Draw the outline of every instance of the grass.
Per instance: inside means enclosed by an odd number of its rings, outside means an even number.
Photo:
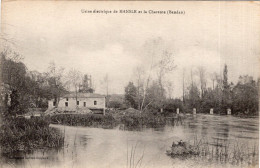
[[[164,127],[166,124],[166,118],[163,116],[159,115],[155,115],[147,113],[139,114],[129,114],[125,113],[125,114],[121,113],[123,114],[108,114],[104,115],[94,114],[60,114],[51,116],[51,122],[64,125],[75,126],[97,127],[106,128],[113,128],[119,124],[123,124],[125,129],[129,130],[145,128],[155,128]]]
[[[198,140],[195,137],[192,145],[189,144],[191,143],[183,142],[181,142],[186,144],[184,145],[180,143],[180,142],[169,150],[166,151],[168,156],[175,157],[185,157],[189,156],[198,157],[204,159],[208,161],[212,161],[220,163],[229,163],[235,165],[243,165],[254,166],[258,165],[259,160],[258,159],[259,155],[258,146],[256,145],[250,147],[250,146],[237,142],[232,143],[222,140],[217,140],[212,144],[210,144],[206,139],[202,139]]]
[[[145,114],[134,115],[132,114],[128,115],[128,114],[125,115],[120,117],[120,123],[124,124],[125,129],[132,130],[132,129],[145,128],[155,128],[164,127],[166,124],[166,118],[160,115],[147,114],[147,113]]]
[[[108,115],[90,114],[61,114],[59,115],[55,115],[51,116],[51,122],[65,125],[74,126],[82,126],[93,127],[112,128],[116,126],[118,124],[112,115]]]
[[[138,158],[136,158],[136,151],[138,143],[136,141],[136,144],[131,146],[131,150],[129,153],[128,146],[128,142],[127,145],[127,159],[126,168],[135,168],[139,167],[140,168],[142,166],[142,162],[144,157],[145,147],[143,150],[142,155]]]
[[[29,119],[20,118],[16,118],[6,119],[0,129],[0,146],[2,153],[9,154],[20,151],[26,152],[31,151],[35,149],[42,148],[49,148],[62,147],[64,143],[64,137],[59,131],[54,128],[50,128],[48,119],[41,117]]]

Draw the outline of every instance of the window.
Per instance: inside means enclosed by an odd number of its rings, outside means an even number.
[[[68,98],[66,98],[66,101],[68,101]]]
[[[77,105],[79,105],[79,101],[77,101]]]
[[[84,107],[86,107],[86,102],[84,102]]]
[[[68,107],[68,102],[65,102],[65,106]]]
[[[54,100],[53,105],[54,106],[56,106],[56,102]]]
[[[97,101],[94,101],[94,105],[97,105]]]

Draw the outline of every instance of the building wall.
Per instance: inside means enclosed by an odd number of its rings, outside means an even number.
[[[49,100],[48,103],[48,107],[49,109],[55,107],[54,105],[53,107],[53,100]]]
[[[79,103],[78,107],[84,107],[84,102],[86,102],[86,107],[91,108],[97,108],[104,109],[105,107],[105,98],[78,98],[77,101],[79,101]],[[58,108],[59,107],[66,107],[65,102],[69,103],[68,104],[68,107],[73,108],[75,108],[77,106],[76,99],[77,98],[68,98],[68,100],[65,98],[61,98],[59,102]],[[48,108],[52,108],[56,106],[53,106],[53,100],[48,102]],[[95,106],[94,102],[95,100],[97,104]]]

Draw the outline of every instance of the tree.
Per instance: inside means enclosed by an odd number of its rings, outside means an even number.
[[[161,95],[159,96],[164,96],[165,93],[163,92],[165,91],[163,83],[165,75],[170,72],[173,71],[176,66],[174,64],[174,58],[172,53],[165,51],[164,51],[161,58],[156,65],[157,69],[158,81],[159,86],[161,91],[160,92]]]
[[[191,109],[193,108],[197,108],[199,107],[200,97],[200,93],[198,88],[196,84],[194,83],[192,84],[191,84],[189,88],[188,103]]]
[[[143,67],[141,66],[137,66],[134,71],[134,76],[136,77],[136,81],[137,95],[137,101],[138,109],[141,110],[142,98],[144,95],[144,76],[145,72]]]
[[[258,113],[258,105],[259,99],[257,83],[254,81],[252,77],[248,76],[240,76],[239,80],[237,84],[232,91],[233,93],[233,108],[234,114],[238,114],[240,113],[248,115],[254,115]]]
[[[82,76],[81,72],[75,69],[71,69],[68,73],[66,77],[66,82],[69,87],[74,89],[76,97],[76,104],[78,99],[77,98],[78,93],[82,80]]]
[[[134,82],[129,82],[127,86],[125,88],[125,101],[128,106],[133,108],[137,108],[136,98],[137,96],[137,90],[133,83]]]
[[[166,97],[163,93],[165,92],[163,87],[163,89],[162,91],[159,83],[158,85],[158,81],[153,81],[151,85],[151,86],[148,87],[146,95],[147,97],[147,102],[145,103],[145,107],[144,109],[148,108],[152,111],[156,111],[156,113],[159,109],[163,108],[164,103],[166,99]]]
[[[223,109],[221,110],[225,111],[228,108],[230,108],[232,103],[231,100],[231,94],[230,85],[228,83],[228,71],[226,63],[224,66],[223,77],[223,91],[222,106]]]
[[[1,55],[1,82],[2,90],[4,90],[4,92],[1,96],[3,102],[1,102],[2,105],[5,113],[8,115],[14,115],[18,114],[25,113],[28,107],[29,102],[28,104],[29,95],[28,90],[30,89],[26,84],[27,79],[26,74],[27,67],[19,60],[21,60],[20,55],[15,52],[13,52],[6,50],[2,52],[1,51],[0,57]],[[9,100],[10,97],[10,104],[8,104]]]
[[[60,67],[59,69],[54,62],[51,62],[49,65],[47,75],[46,73],[47,77],[48,89],[49,89],[52,95],[51,97],[54,98],[55,105],[57,108],[61,95],[61,94],[65,92],[65,87],[64,89],[65,84],[62,81],[63,76],[64,72],[64,68]]]
[[[199,68],[198,66],[199,77],[200,81],[201,93],[201,98],[203,99],[205,93],[206,85],[206,81],[207,83],[206,78],[206,72],[205,68],[200,66]]]

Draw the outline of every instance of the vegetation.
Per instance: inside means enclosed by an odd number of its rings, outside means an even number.
[[[132,129],[140,129],[145,127],[148,128],[155,128],[162,127],[166,125],[166,118],[160,115],[155,115],[149,114],[145,113],[147,114],[133,115],[135,114],[125,115],[120,118],[120,122],[125,125],[125,129],[131,130]]]
[[[117,123],[113,116],[111,115],[107,115],[89,114],[63,114],[61,115],[57,115],[51,116],[51,122],[53,123],[57,123],[65,125],[74,126],[81,126],[96,127],[109,128],[113,128]]]
[[[172,157],[199,157],[203,159],[205,159],[209,161],[216,161],[222,163],[227,163],[239,165],[257,165],[258,163],[258,159],[259,155],[258,146],[255,145],[252,147],[239,143],[238,142],[231,145],[230,143],[226,141],[222,141],[218,140],[213,143],[215,144],[211,144],[206,140],[205,139],[197,140],[197,138],[194,138],[194,141],[192,145],[189,143],[180,141],[176,144],[173,142],[171,149],[166,151],[166,154]]]
[[[166,115],[171,115],[176,112],[177,107],[183,113],[191,113],[193,108],[196,108],[197,113],[205,113],[209,114],[210,109],[213,108],[215,114],[227,114],[227,109],[231,109],[233,115],[250,116],[258,115],[258,107],[259,97],[258,93],[260,80],[256,81],[250,76],[240,76],[236,85],[228,82],[228,68],[225,64],[223,71],[223,76],[216,74],[218,73],[208,74],[211,78],[212,82],[212,87],[206,87],[209,82],[206,71],[203,67],[198,67],[196,72],[198,81],[196,83],[194,73],[191,69],[191,81],[186,88],[183,84],[183,95],[182,99],[175,99],[171,98],[170,94],[172,86],[171,83],[164,82],[165,86],[161,81],[162,79],[160,75],[154,79],[150,78],[142,83],[149,82],[146,86],[140,85],[141,75],[136,71],[137,77],[136,86],[132,81],[125,87],[125,100],[124,102],[127,107],[131,107],[143,111],[148,111],[152,113],[162,112]],[[167,91],[169,95],[167,97]],[[165,73],[169,71],[164,71]],[[163,57],[161,61],[163,61]]]
[[[62,147],[64,143],[64,138],[56,129],[52,128],[49,127],[49,124],[48,119],[44,118],[40,118],[36,117],[38,118],[27,119],[21,118],[17,118],[13,119],[13,118],[6,119],[1,127],[0,132],[0,147],[2,152],[6,154],[11,154],[15,152],[21,151],[25,152],[41,148],[55,148]]]

